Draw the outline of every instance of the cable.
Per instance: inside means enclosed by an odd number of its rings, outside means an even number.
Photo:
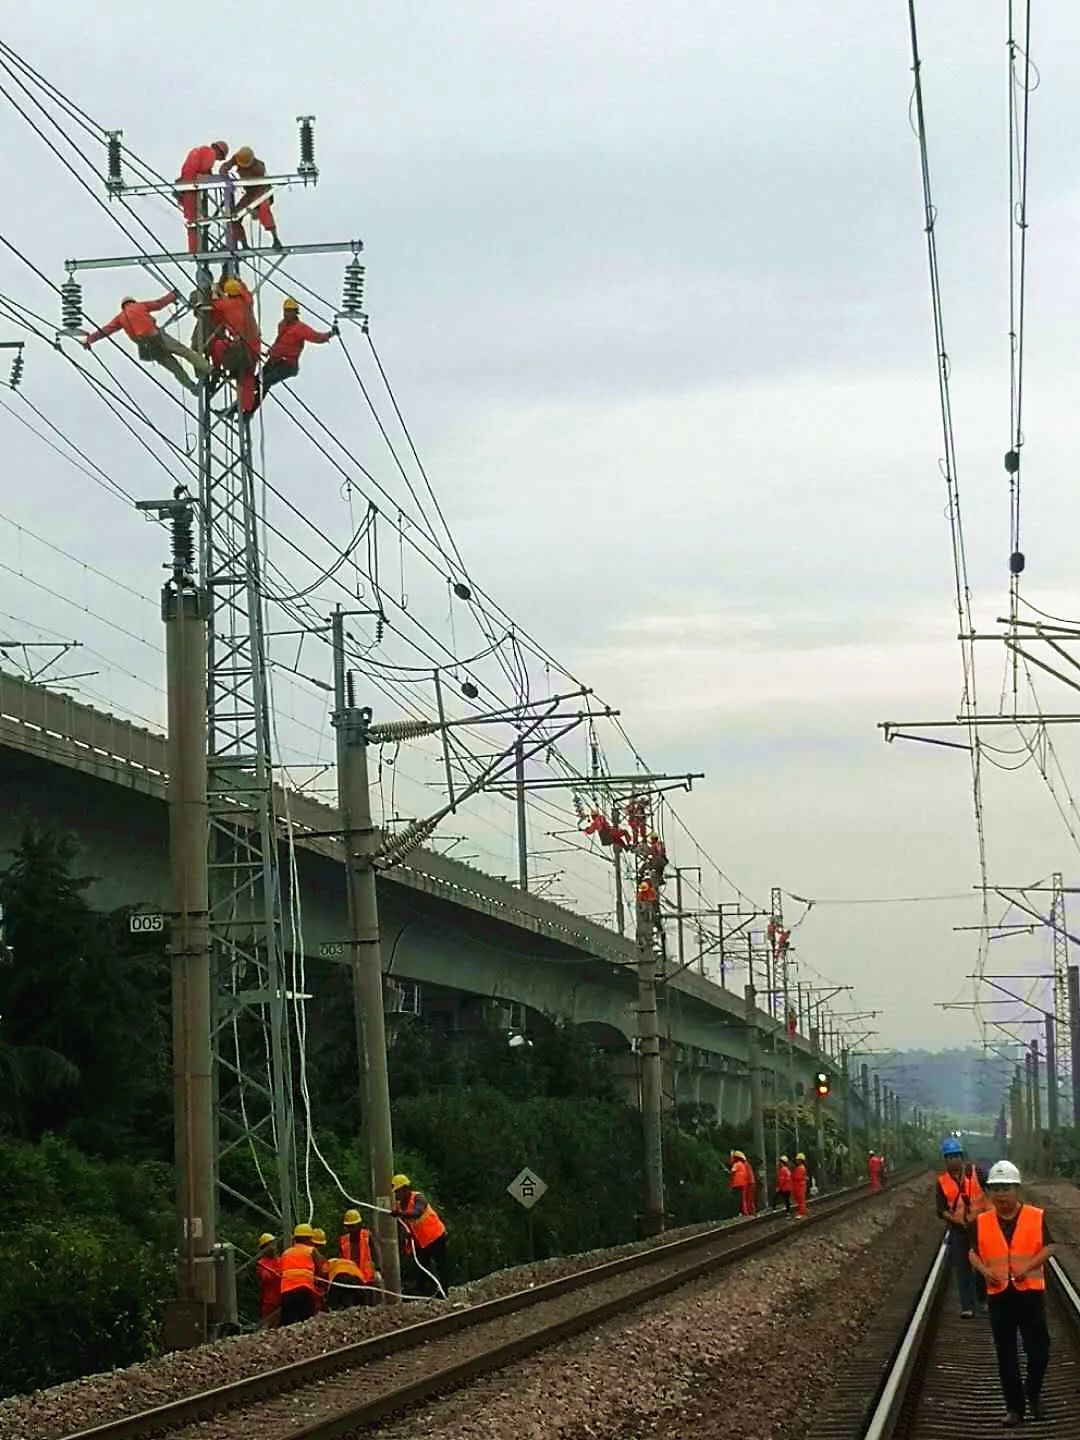
[[[915,0],[908,0],[909,23],[924,216],[937,368],[940,419],[945,453],[941,467],[946,487],[963,678],[960,712],[966,723],[970,749],[970,776],[980,873],[983,925],[988,924],[987,895],[988,874],[981,773],[981,750],[977,724],[974,630],[961,510],[949,379],[950,367],[946,345],[936,235],[937,211],[933,201],[915,5]],[[988,953],[988,929],[980,932],[975,973],[983,974]],[[976,1006],[979,1002],[978,983],[974,982]]]

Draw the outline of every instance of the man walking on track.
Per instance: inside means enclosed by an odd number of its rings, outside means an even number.
[[[983,1211],[989,1208],[973,1165],[965,1163],[961,1142],[957,1136],[949,1136],[942,1142],[941,1152],[945,1162],[945,1170],[938,1178],[936,1190],[936,1213],[946,1224],[946,1239],[950,1263],[955,1276],[961,1317],[967,1319],[973,1318],[976,1300],[976,1273],[972,1268],[968,1257],[970,1248],[969,1228]]]
[[[792,1172],[792,1197],[795,1207],[797,1219],[806,1218],[807,1214],[807,1190],[808,1178],[805,1153],[800,1152],[796,1155],[794,1168]]]
[[[1005,1427],[1020,1426],[1026,1413],[1035,1421],[1044,1418],[1041,1395],[1049,1358],[1050,1344],[1045,1305],[1045,1262],[1053,1252],[1052,1239],[1042,1209],[1020,1201],[1021,1176],[1015,1164],[1001,1160],[991,1167],[986,1186],[993,1208],[979,1215],[970,1230],[971,1244],[970,1264],[986,1279],[989,1315],[1006,1409]],[[1019,1336],[1027,1358],[1027,1380],[1022,1379],[1017,1344]]]

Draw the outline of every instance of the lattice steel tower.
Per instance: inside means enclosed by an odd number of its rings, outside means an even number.
[[[270,1217],[264,1186],[280,1213],[282,1230],[294,1222],[297,1196],[293,1077],[288,1006],[292,1001],[286,971],[280,864],[282,791],[274,784],[259,489],[260,478],[253,463],[249,416],[241,415],[230,386],[219,392],[217,407],[206,382],[198,395],[198,512],[200,524],[199,585],[207,596],[208,850],[212,996],[211,1026],[218,1132],[213,1165],[218,1185],[233,1198]],[[205,309],[216,278],[242,277],[254,296],[291,255],[351,252],[342,315],[359,321],[359,241],[252,249],[240,242],[237,220],[255,224],[244,198],[244,181],[225,176],[204,177],[190,184],[126,184],[111,142],[107,188],[113,198],[194,191],[197,199],[196,250],[67,262],[68,280],[64,290],[64,328],[71,333],[81,321],[81,296],[75,275],[82,270],[139,266],[158,275],[176,266],[193,279],[188,292],[197,312],[194,346],[204,352],[210,333]],[[263,200],[277,188],[316,182],[311,117],[300,118],[301,161],[295,173],[262,177]],[[229,1164],[231,1179],[222,1178],[222,1162],[239,1150],[247,1151],[253,1168]]]

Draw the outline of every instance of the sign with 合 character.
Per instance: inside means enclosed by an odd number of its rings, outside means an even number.
[[[531,1210],[546,1192],[548,1188],[545,1182],[526,1166],[507,1186],[508,1193],[527,1210]]]

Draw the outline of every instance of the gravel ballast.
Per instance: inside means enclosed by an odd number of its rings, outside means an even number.
[[[710,1228],[706,1225],[693,1225],[652,1240],[544,1260],[491,1274],[451,1294],[450,1302],[434,1301],[321,1315],[312,1321],[282,1330],[258,1331],[207,1344],[192,1351],[175,1352],[116,1371],[89,1376],[42,1390],[0,1401],[0,1440],[57,1440],[71,1433],[237,1380],[439,1315],[461,1306],[479,1303],[631,1253]]]
[[[569,1340],[503,1372],[478,1380],[451,1396],[363,1434],[373,1440],[414,1440],[418,1434],[437,1440],[632,1440],[693,1433],[697,1439],[736,1435],[742,1440],[776,1440],[803,1435],[814,1400],[827,1393],[890,1283],[904,1270],[914,1241],[935,1225],[930,1179],[886,1193],[880,1201],[792,1239],[790,1243],[649,1304],[591,1334]],[[207,1429],[206,1440],[225,1440],[228,1431]]]

